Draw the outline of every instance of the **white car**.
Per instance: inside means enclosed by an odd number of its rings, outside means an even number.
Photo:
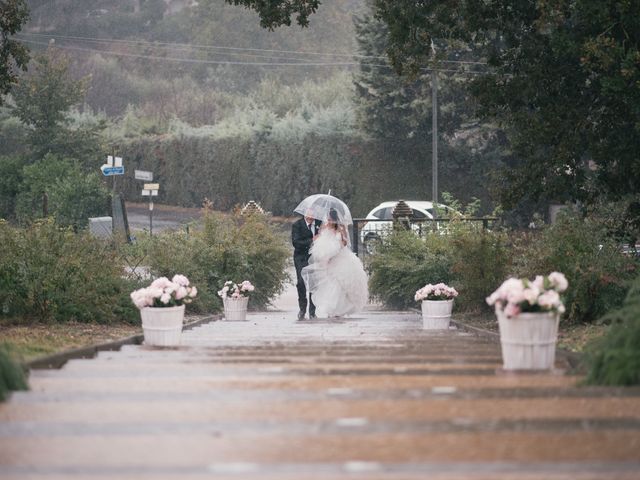
[[[393,225],[392,221],[393,219],[392,212],[399,201],[388,201],[380,204],[370,211],[365,218],[373,220],[385,220],[381,221],[367,222],[361,229],[359,233],[360,240],[368,253],[372,253],[376,246],[384,236],[391,231]],[[413,210],[413,219],[432,219],[435,217],[433,203],[429,201],[405,201],[405,203]],[[417,232],[422,228],[429,228],[428,221],[423,224],[412,224],[412,228]],[[440,204],[438,208],[450,212],[455,212],[452,208]]]

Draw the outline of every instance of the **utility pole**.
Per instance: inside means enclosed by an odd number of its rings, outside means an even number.
[[[432,192],[434,216],[437,216],[438,194],[438,86],[437,71],[435,67],[436,51],[433,39],[431,39],[431,45],[430,45],[434,60],[434,66],[432,70]]]
[[[432,195],[434,208],[434,212],[436,212],[436,207],[438,203],[438,117],[437,113],[438,109],[438,86],[437,71],[433,69],[432,74]]]

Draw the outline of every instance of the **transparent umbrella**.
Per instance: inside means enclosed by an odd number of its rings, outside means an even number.
[[[339,224],[344,225],[353,225],[352,217],[348,207],[343,201],[329,194],[315,194],[305,198],[293,211],[305,216],[310,216],[325,223],[333,209],[336,213],[337,219],[333,219]]]

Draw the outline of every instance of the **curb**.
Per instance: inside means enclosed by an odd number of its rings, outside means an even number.
[[[145,336],[141,333],[129,337],[104,343],[68,350],[37,358],[23,364],[29,369],[57,369],[62,368],[67,361],[73,359],[86,359],[93,358],[101,351],[116,351],[125,345],[141,345]],[[183,330],[188,330],[205,323],[220,320],[221,314],[207,316],[183,325]]]

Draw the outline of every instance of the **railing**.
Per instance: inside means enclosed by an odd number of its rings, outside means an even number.
[[[365,266],[367,266],[369,258],[375,251],[376,247],[394,230],[394,222],[398,223],[397,228],[402,228],[413,231],[417,236],[422,237],[426,235],[435,233],[443,235],[447,234],[449,230],[449,224],[453,219],[457,222],[471,222],[477,224],[480,228],[486,229],[499,219],[492,217],[473,217],[475,218],[452,219],[448,218],[428,219],[430,218],[416,219],[402,219],[394,220],[368,219],[358,218],[353,220],[353,228],[351,234],[353,252],[359,256]]]

